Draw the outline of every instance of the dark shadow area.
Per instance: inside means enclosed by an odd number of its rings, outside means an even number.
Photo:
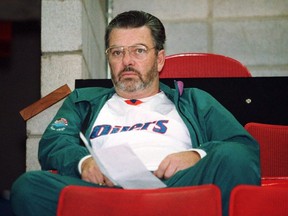
[[[40,21],[21,21],[17,22],[12,22],[12,37],[9,56],[0,58],[0,99],[1,103],[0,108],[0,141],[1,145],[0,158],[0,171],[1,175],[0,180],[0,190],[1,194],[0,205],[0,215],[9,215],[10,207],[7,199],[3,198],[2,192],[5,190],[9,191],[13,183],[21,174],[25,172],[26,154],[26,123],[22,118],[19,111],[34,102],[40,98],[40,62],[41,58],[40,41]]]

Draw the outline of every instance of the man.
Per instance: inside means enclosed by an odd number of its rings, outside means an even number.
[[[222,193],[223,207],[223,214],[228,215],[229,196],[232,189],[239,184],[251,184],[258,185],[260,181],[259,160],[259,147],[255,141],[226,109],[207,93],[198,89],[184,89],[175,82],[175,90],[159,82],[159,74],[165,62],[164,44],[166,39],[165,30],[159,19],[147,13],[138,11],[131,11],[120,14],[111,21],[106,30],[105,40],[107,57],[111,70],[111,74],[114,88],[110,89],[102,88],[87,88],[75,90],[65,101],[41,139],[39,147],[39,158],[43,171],[28,172],[19,178],[14,184],[12,190],[12,204],[16,215],[55,215],[59,193],[66,186],[71,184],[98,187],[115,187],[109,178],[104,176],[85,147],[81,145],[78,132],[83,131],[92,144],[104,148],[115,145],[128,144],[144,164],[151,171],[169,187],[174,187],[196,185],[212,183],[220,187]],[[52,174],[46,170],[56,169],[59,174]]]

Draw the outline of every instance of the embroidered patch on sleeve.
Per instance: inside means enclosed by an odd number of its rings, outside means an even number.
[[[64,131],[68,125],[68,121],[64,118],[59,118],[61,119],[58,119],[52,124],[50,128],[53,130],[58,131]]]

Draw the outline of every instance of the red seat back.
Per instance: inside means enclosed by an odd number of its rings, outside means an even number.
[[[189,187],[142,190],[128,190],[109,188],[100,188],[77,186],[67,186],[62,191],[59,200],[57,214],[59,216],[76,216],[83,215],[87,216],[104,215],[126,216],[133,215],[141,216],[154,215],[175,215],[179,216],[183,215],[212,216],[221,216],[221,198],[220,189],[214,185],[203,185],[201,186],[193,186]]]
[[[175,78],[210,77],[251,77],[251,75],[247,68],[238,61],[229,57],[224,56],[216,54],[200,53],[182,53],[178,54],[172,55],[166,57],[165,64],[160,74],[160,78]]]
[[[257,123],[247,123],[245,126],[246,130],[257,140],[260,146],[260,155],[261,171],[261,175],[263,178],[270,177],[288,177],[288,126]]]
[[[274,215],[281,216],[288,215],[288,187],[265,187],[257,186],[239,185],[233,189],[231,193],[229,213],[230,216],[262,216],[267,215],[271,216]]]

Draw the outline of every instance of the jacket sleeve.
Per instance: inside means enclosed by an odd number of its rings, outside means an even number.
[[[85,118],[85,109],[83,106],[80,110],[79,106],[75,102],[77,94],[74,90],[65,100],[63,104],[50,124],[49,124],[42,137],[39,144],[38,156],[41,167],[44,170],[56,169],[60,175],[76,176],[80,176],[77,168],[80,160],[85,156],[89,154],[87,149],[81,145],[79,134],[83,119]],[[79,111],[83,109],[82,113]]]

